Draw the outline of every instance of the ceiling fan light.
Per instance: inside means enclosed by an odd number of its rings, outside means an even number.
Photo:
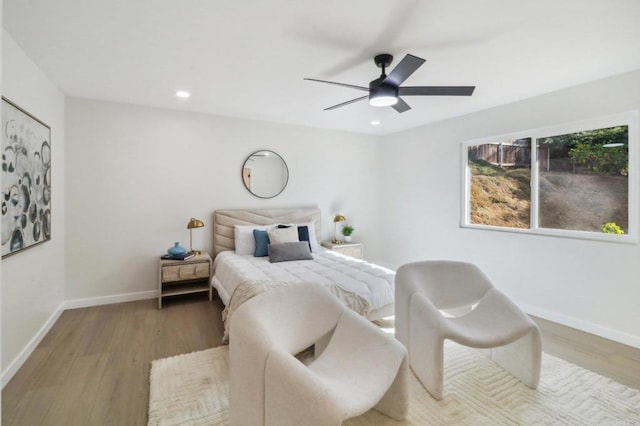
[[[398,98],[394,96],[383,95],[381,96],[370,97],[369,102],[370,105],[378,107],[382,107],[395,105],[398,101]]]
[[[394,86],[383,84],[381,84],[381,80],[383,77],[378,78],[380,79],[375,80],[370,83],[369,102],[370,105],[378,107],[383,107],[395,105],[398,101],[398,88]]]

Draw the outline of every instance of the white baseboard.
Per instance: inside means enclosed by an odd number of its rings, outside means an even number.
[[[62,302],[58,307],[18,355],[2,373],[0,380],[1,380],[2,389],[7,384],[32,353],[58,319],[64,310],[63,306],[65,302]]]
[[[530,305],[517,303],[525,312],[531,315],[560,324],[567,326],[620,343],[640,349],[640,336],[637,336],[609,328],[596,324],[573,317],[540,308]]]
[[[0,378],[2,389],[8,383],[36,348],[65,310],[102,305],[133,301],[157,298],[159,293],[156,289],[152,291],[148,291],[116,295],[63,301],[51,316],[47,320],[20,353],[10,364],[2,374]]]
[[[153,291],[148,291],[115,295],[69,300],[63,302],[63,310],[111,304],[126,302],[156,298],[158,297],[158,290],[151,290]]]

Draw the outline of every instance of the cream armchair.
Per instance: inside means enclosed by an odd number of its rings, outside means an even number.
[[[500,365],[531,388],[536,388],[539,381],[542,349],[540,333],[536,324],[502,293],[496,289],[479,268],[469,263],[449,261],[423,261],[403,265],[398,269],[395,280],[395,336],[408,349],[411,368],[430,394],[437,399],[441,399],[443,394],[443,376],[444,340],[449,339],[466,346],[477,348],[490,349],[489,356]]]
[[[372,408],[395,419],[404,419],[408,412],[409,391],[408,387],[409,371],[406,349],[400,343],[364,318],[349,310],[324,288],[316,284],[296,283],[263,293],[246,302],[236,310],[230,322],[229,383],[230,414],[232,425],[252,426],[257,425],[339,425],[346,419],[360,415]],[[306,366],[294,355],[315,344],[315,358]]]

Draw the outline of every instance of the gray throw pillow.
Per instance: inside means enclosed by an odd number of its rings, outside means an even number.
[[[277,244],[270,244],[268,247],[269,258],[271,263],[298,260],[312,260],[313,258],[312,254],[311,254],[308,242],[303,241],[301,242],[289,242]]]

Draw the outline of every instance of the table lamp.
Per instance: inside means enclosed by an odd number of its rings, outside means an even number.
[[[339,213],[334,217],[333,223],[334,221],[334,240],[331,242],[335,244],[339,244],[343,241],[338,240],[338,227],[341,222],[344,222],[348,219]]]
[[[200,220],[199,219],[191,218],[187,225],[187,229],[189,229],[190,233],[190,251],[197,255],[201,254],[201,251],[195,250],[193,250],[192,243],[192,229],[197,228],[204,227],[204,223]]]

